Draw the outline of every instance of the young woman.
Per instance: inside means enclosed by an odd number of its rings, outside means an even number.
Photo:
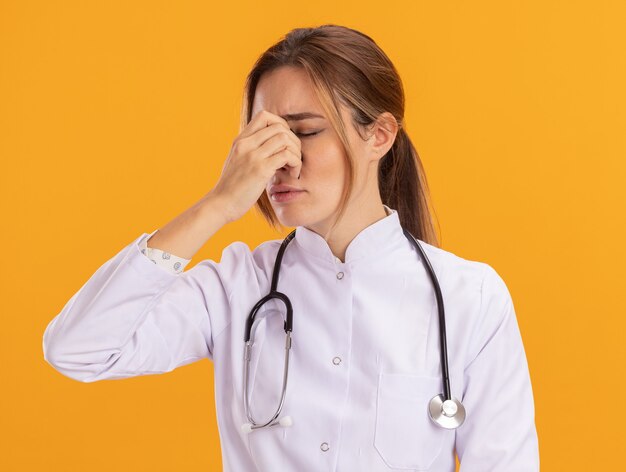
[[[464,472],[540,470],[532,390],[526,357],[510,293],[500,275],[486,263],[468,260],[439,248],[429,208],[427,181],[420,160],[404,127],[404,96],[401,80],[389,59],[370,37],[347,27],[326,25],[315,28],[297,28],[259,57],[246,82],[241,132],[235,139],[217,185],[190,208],[161,229],[142,234],[101,266],[48,325],[43,337],[44,359],[62,374],[83,382],[163,373],[206,357],[214,361],[218,420],[225,471],[455,471],[455,452]],[[288,226],[297,228],[285,239],[268,240],[252,251],[242,242],[233,242],[223,250],[221,261],[203,260],[185,272],[184,267],[220,227],[241,217],[254,205],[273,227]]]

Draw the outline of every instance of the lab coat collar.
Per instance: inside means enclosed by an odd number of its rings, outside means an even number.
[[[393,243],[405,237],[402,230],[397,210],[391,208],[383,204],[387,216],[373,223],[358,233],[349,244],[346,250],[345,259],[346,264],[367,256],[373,257],[386,248],[391,247]],[[319,234],[303,226],[297,226],[295,237],[297,244],[308,253],[325,260],[336,263],[343,263],[332,252],[326,240]]]

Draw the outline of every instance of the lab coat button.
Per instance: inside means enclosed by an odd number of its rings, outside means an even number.
[[[339,365],[341,362],[341,358],[339,357],[335,357],[333,358],[333,362],[335,365]]]
[[[328,443],[324,442],[320,445],[321,450],[325,452],[329,450],[329,446]]]
[[[337,279],[342,279],[344,275],[344,273],[342,272],[338,272],[337,275]]]

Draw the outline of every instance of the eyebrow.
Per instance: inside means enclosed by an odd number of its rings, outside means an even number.
[[[299,121],[308,119],[313,118],[325,118],[324,116],[310,112],[302,112],[300,113],[281,115],[281,119],[282,118],[287,121]]]

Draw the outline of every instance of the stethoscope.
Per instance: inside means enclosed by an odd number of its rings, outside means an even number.
[[[284,403],[288,376],[289,354],[291,347],[291,337],[293,317],[292,305],[288,297],[277,290],[278,277],[284,251],[289,243],[295,236],[296,230],[293,230],[283,241],[277,255],[274,267],[270,292],[255,304],[246,321],[244,339],[244,366],[243,383],[244,409],[249,422],[242,425],[242,431],[248,433],[255,429],[276,425],[291,426],[293,421],[289,415],[277,419],[281,412]],[[254,343],[254,334],[257,326],[261,319],[255,319],[257,313],[263,304],[274,298],[279,299],[283,302],[287,310],[284,328],[286,336],[284,369],[282,391],[279,405],[274,415],[266,422],[262,424],[257,423],[251,416],[249,405],[248,384],[249,367],[251,348]],[[436,295],[439,319],[440,347],[443,393],[435,396],[429,401],[428,410],[429,416],[434,423],[446,429],[454,429],[462,425],[466,415],[465,408],[459,400],[451,396],[447,356],[447,350],[445,318],[442,293],[432,266],[423,249],[416,238],[404,228],[402,228],[405,235],[421,254],[422,258],[429,273]]]

